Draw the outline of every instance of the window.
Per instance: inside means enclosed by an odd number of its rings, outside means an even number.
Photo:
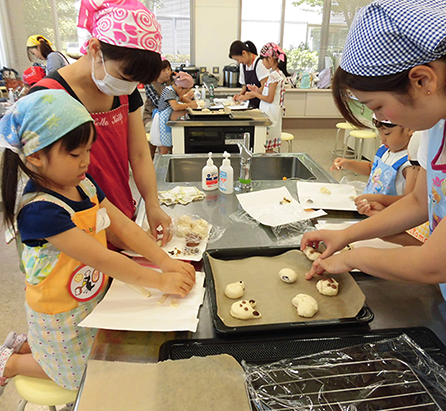
[[[275,42],[281,45],[287,55],[289,71],[314,70],[322,70],[328,64],[338,66],[349,27],[358,8],[368,5],[372,0],[309,0],[242,0],[242,17],[241,28],[242,40],[252,40],[259,50],[266,42]],[[324,13],[328,13],[328,18],[324,20]],[[256,16],[263,16],[263,21],[261,18]]]

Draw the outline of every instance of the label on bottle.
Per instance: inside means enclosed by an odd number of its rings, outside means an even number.
[[[205,184],[208,189],[213,189],[218,187],[218,177],[217,173],[207,173],[206,175],[206,179]]]
[[[227,190],[227,172],[222,170],[220,172],[220,176],[219,189],[222,191],[226,192]]]

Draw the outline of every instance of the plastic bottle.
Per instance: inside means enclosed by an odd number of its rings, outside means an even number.
[[[201,97],[204,101],[206,97],[206,90],[205,85],[202,86]]]
[[[209,90],[210,97],[210,101],[213,102],[214,98],[214,86],[215,85],[211,84]]]
[[[199,88],[199,86],[197,85],[195,86],[194,95],[194,100],[197,101],[201,99],[201,94]]]
[[[226,151],[223,153],[224,159],[221,166],[219,170],[219,191],[226,194],[231,194],[233,191],[233,169],[230,163],[230,158],[229,160],[230,154]]]
[[[11,104],[12,104],[16,101],[13,89],[10,88],[8,92],[8,98]]]
[[[209,158],[207,161],[206,166],[203,167],[202,172],[202,188],[207,191],[216,190],[218,187],[218,170],[214,163],[212,159],[212,152],[208,153]]]

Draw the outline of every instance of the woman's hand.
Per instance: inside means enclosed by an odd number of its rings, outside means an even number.
[[[151,233],[154,238],[158,238],[158,236],[162,235],[162,246],[164,246],[171,240],[173,235],[171,227],[172,223],[172,219],[162,210],[160,206],[148,206],[146,203],[146,212],[148,221],[150,228]],[[156,230],[161,226],[161,231]]]

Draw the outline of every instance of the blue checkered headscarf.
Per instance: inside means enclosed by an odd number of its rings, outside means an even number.
[[[340,67],[348,73],[363,76],[381,76],[393,74],[439,59],[446,54],[446,0],[375,0],[369,5],[360,9],[357,13],[350,29],[343,52]]]
[[[18,154],[29,155],[36,152],[58,140],[79,126],[87,122],[94,121],[83,105],[72,97],[64,90],[42,90],[37,91],[18,100],[6,113],[0,121],[0,148],[7,148]]]

